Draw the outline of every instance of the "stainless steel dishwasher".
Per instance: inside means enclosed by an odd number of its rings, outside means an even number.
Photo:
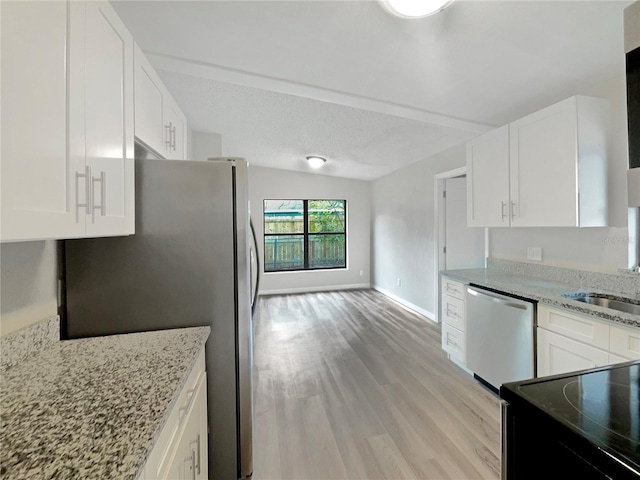
[[[477,378],[497,390],[503,383],[531,378],[535,377],[535,349],[536,303],[487,290],[474,286],[469,286],[466,290],[467,328],[467,366]]]

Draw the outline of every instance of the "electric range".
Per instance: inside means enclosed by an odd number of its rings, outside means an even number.
[[[567,374],[504,384],[500,389],[500,395],[503,400],[503,478],[516,479],[541,478],[541,475],[562,474],[576,478],[613,479],[640,478],[640,360],[611,366]]]

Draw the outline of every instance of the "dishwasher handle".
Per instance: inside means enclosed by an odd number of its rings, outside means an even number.
[[[468,293],[476,297],[484,300],[489,301],[510,307],[519,309],[526,310],[530,307],[526,304],[517,302],[504,299],[500,297],[492,295],[488,293],[481,292],[468,287],[467,290]]]

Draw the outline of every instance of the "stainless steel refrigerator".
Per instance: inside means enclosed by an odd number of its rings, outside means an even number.
[[[243,159],[219,159],[205,162],[137,159],[135,164],[136,190],[136,234],[126,237],[68,240],[61,243],[61,306],[63,338],[73,338],[203,325],[211,326],[211,334],[206,345],[206,366],[208,374],[209,476],[218,479],[246,478],[252,474],[253,360],[253,328],[252,311],[257,301],[257,251],[249,213],[247,165]]]

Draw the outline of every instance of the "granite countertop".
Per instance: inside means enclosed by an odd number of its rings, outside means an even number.
[[[160,432],[177,397],[210,333],[209,326],[177,329],[61,341],[2,373],[0,388],[0,478],[5,479],[81,479],[133,479],[138,476]]]
[[[542,278],[532,277],[504,271],[500,269],[482,268],[466,269],[441,271],[441,275],[466,283],[489,288],[536,301],[547,305],[565,308],[581,313],[595,316],[631,327],[640,327],[640,316],[577,301],[565,296],[567,294],[593,292],[630,297],[613,291],[596,288],[577,286],[576,284],[546,280]],[[640,291],[634,298],[640,302]]]

